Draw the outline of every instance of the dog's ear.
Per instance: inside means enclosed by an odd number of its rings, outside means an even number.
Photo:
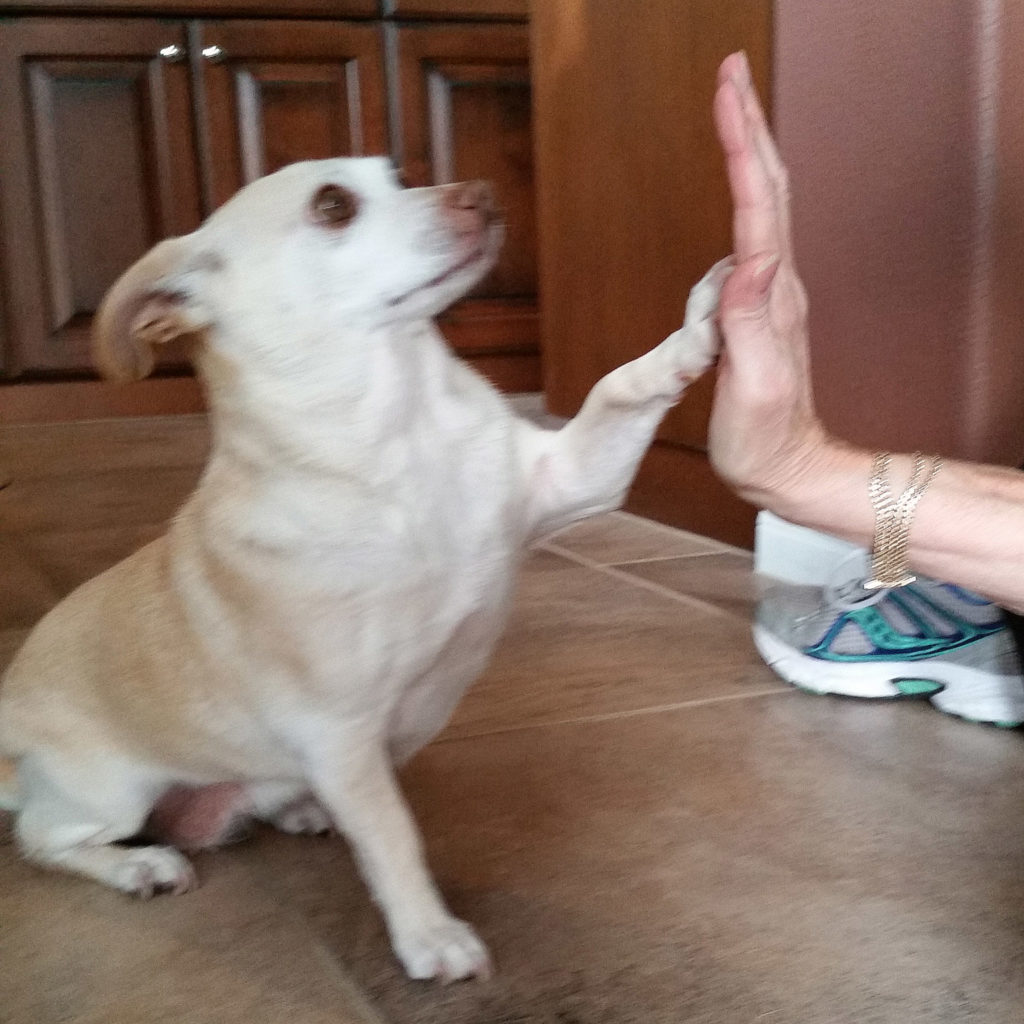
[[[94,321],[92,345],[94,363],[105,378],[122,381],[142,379],[151,372],[155,363],[153,347],[181,336],[198,334],[210,326],[211,319],[205,299],[209,276],[215,262],[209,255],[197,254],[193,235],[162,241],[124,273],[113,285],[101,304]]]

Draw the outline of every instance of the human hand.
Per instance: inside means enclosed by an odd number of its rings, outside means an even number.
[[[791,239],[788,176],[769,131],[743,54],[732,54],[721,65],[715,102],[715,122],[725,155],[734,209],[734,244],[736,267],[723,288],[720,310],[723,343],[709,429],[709,455],[716,472],[744,498],[763,507],[774,508],[818,462],[830,443],[814,409],[809,365],[806,294],[795,269]]]

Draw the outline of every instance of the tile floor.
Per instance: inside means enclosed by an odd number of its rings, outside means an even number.
[[[85,881],[36,871],[0,844],[0,1023],[5,1024],[380,1024],[676,1024],[1017,1024],[1024,1013],[1024,736],[959,723],[918,704],[869,704],[806,696],[779,685],[750,647],[748,626],[755,589],[748,554],[620,513],[563,532],[534,554],[525,570],[512,623],[491,667],[459,709],[447,733],[407,769],[404,785],[425,833],[430,859],[450,903],[488,940],[500,969],[496,979],[445,988],[405,982],[389,955],[380,924],[341,841],[259,833],[247,843],[196,858],[203,885],[188,895],[135,903]],[[0,665],[5,664],[32,622],[69,589],[154,535],[195,480],[207,446],[201,417],[2,429],[0,463],[14,479],[0,494]]]

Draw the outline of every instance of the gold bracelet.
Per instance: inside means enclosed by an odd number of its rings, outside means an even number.
[[[879,451],[874,456],[868,493],[875,513],[875,522],[871,561],[871,578],[864,582],[864,588],[870,590],[901,587],[914,582],[916,578],[909,570],[907,560],[910,530],[915,509],[924,493],[942,466],[942,459],[938,456],[926,457],[919,452],[913,453],[914,464],[910,480],[899,497],[894,497],[888,481],[888,471],[891,461],[890,453]]]

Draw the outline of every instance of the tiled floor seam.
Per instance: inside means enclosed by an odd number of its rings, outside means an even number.
[[[358,1015],[358,1019],[339,1020],[339,1024],[392,1024],[389,1020],[381,1015],[368,991],[352,976],[347,968],[323,940],[315,927],[304,913],[297,909],[284,886],[261,865],[256,874],[257,883],[264,894],[273,901],[282,915],[290,918],[308,939],[312,952],[340,991],[349,1010]]]
[[[741,617],[728,610],[696,597],[685,594],[644,578],[625,571],[615,565],[597,563],[591,559],[553,543],[543,544],[544,549],[586,568],[611,576],[616,579],[701,611],[711,613],[718,617],[730,619],[734,621],[746,621]]]
[[[621,568],[628,565],[653,563],[719,557],[725,554],[731,554],[731,552],[713,551],[694,552],[637,558],[624,559],[617,561],[595,563],[604,567],[616,567]]]
[[[677,712],[706,706],[774,696],[799,694],[799,690],[791,686],[779,686],[736,694],[725,694],[716,696],[591,715],[581,715],[559,719],[548,719],[475,731],[468,731],[450,736],[441,736],[435,743],[452,743],[532,730],[571,725],[582,725],[634,718],[663,713]]]
[[[662,532],[677,538],[681,536],[694,539],[709,544],[717,545],[721,550],[713,553],[737,553],[747,555],[753,555],[749,549],[743,548],[655,520],[637,514],[624,509],[619,509],[609,514],[614,516],[655,528]]]

